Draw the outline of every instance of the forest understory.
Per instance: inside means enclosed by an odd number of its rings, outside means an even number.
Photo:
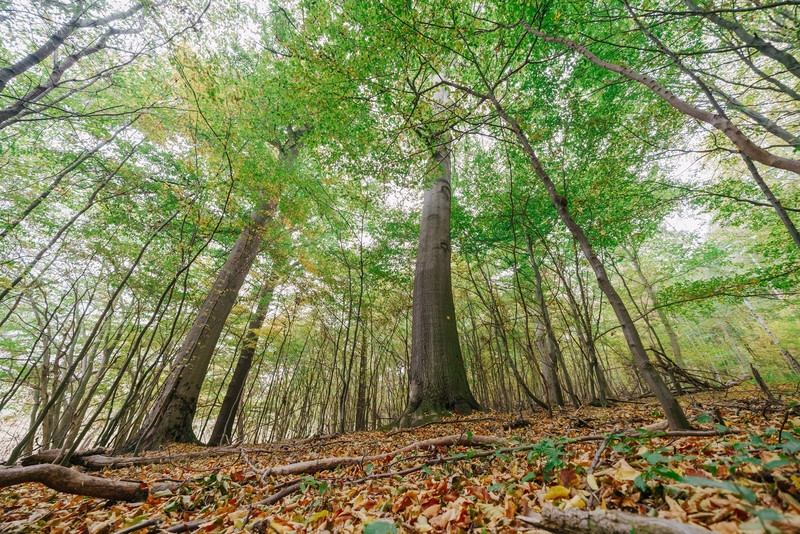
[[[114,481],[139,481],[146,497],[135,503],[66,494],[32,483],[2,489],[1,533],[23,533],[238,532],[364,532],[368,534],[444,532],[703,532],[800,532],[800,420],[797,384],[772,385],[773,401],[750,382],[728,389],[682,396],[680,400],[696,430],[668,432],[657,401],[646,399],[617,402],[606,408],[590,406],[512,415],[494,412],[449,418],[417,428],[321,436],[279,443],[242,444],[213,448],[174,444],[129,461],[141,465],[126,465],[123,457],[114,458],[118,466],[102,470],[74,467],[73,471]]]

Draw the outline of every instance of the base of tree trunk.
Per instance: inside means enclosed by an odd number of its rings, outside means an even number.
[[[392,426],[404,428],[416,427],[434,422],[440,421],[442,417],[452,416],[453,414],[462,415],[468,415],[476,411],[483,412],[484,410],[475,400],[460,399],[453,401],[446,401],[439,404],[435,404],[428,402],[410,403],[406,410]]]
[[[639,515],[613,510],[598,509],[594,510],[573,509],[561,510],[552,506],[544,506],[541,513],[530,512],[525,516],[518,516],[518,520],[523,523],[544,530],[557,533],[592,534],[629,534],[633,532],[640,534],[707,534],[711,531],[696,525],[643,515]]]

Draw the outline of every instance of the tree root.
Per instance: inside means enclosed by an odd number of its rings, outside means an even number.
[[[594,534],[628,534],[632,532],[647,534],[706,534],[711,531],[697,525],[617,511],[600,509],[592,510],[575,509],[561,510],[552,506],[545,506],[540,513],[532,512],[525,516],[518,516],[517,519],[524,524],[555,533]]]

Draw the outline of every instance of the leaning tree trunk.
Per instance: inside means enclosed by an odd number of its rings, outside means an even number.
[[[451,251],[450,230],[451,208],[451,159],[449,143],[444,135],[432,138],[430,167],[435,178],[424,197],[414,283],[412,319],[412,342],[409,374],[410,384],[410,398],[402,420],[404,424],[411,423],[410,416],[451,411],[464,414],[481,408],[472,394],[468,383],[459,341],[451,283]]]
[[[192,426],[201,387],[218,340],[241,287],[261,246],[263,229],[275,208],[274,202],[266,202],[259,205],[252,213],[249,221],[238,238],[226,262],[218,274],[176,356],[175,363],[142,427],[125,445],[123,449],[130,451],[157,447],[168,441],[183,442],[197,442]]]
[[[274,277],[266,281],[259,292],[257,299],[257,308],[248,325],[244,343],[239,355],[238,360],[221,405],[208,445],[213,446],[220,445],[223,441],[230,442],[235,418],[241,399],[246,381],[258,343],[259,337],[258,331],[262,326],[269,308],[276,282]]]
[[[574,219],[568,209],[567,199],[559,193],[554,183],[542,165],[528,139],[517,121],[509,116],[494,94],[490,94],[490,99],[500,117],[510,128],[524,149],[534,170],[544,186],[558,215],[580,247],[584,256],[592,268],[600,289],[606,296],[621,326],[625,338],[638,370],[661,405],[672,430],[683,430],[692,428],[678,401],[671,393],[660,375],[648,358],[637,328],[624,302],[612,284],[604,266],[582,228]]]

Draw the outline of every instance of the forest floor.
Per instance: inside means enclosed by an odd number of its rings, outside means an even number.
[[[525,416],[526,426],[511,428],[515,415],[478,414],[401,432],[364,432],[311,440],[230,448],[189,460],[102,470],[93,474],[113,479],[173,483],[172,488],[150,493],[146,502],[127,503],[60,493],[35,483],[0,489],[0,532],[25,532],[110,534],[120,532],[272,532],[363,532],[367,534],[444,532],[467,533],[526,531],[542,532],[542,516],[578,514],[594,509],[631,512],[650,522],[662,517],[670,528],[690,523],[719,532],[800,532],[800,417],[796,415],[797,383],[779,388],[782,402],[770,403],[752,385],[680,398],[699,431],[694,436],[664,433],[659,405],[649,400],[616,404],[611,408],[586,407]],[[149,455],[203,451],[200,447],[178,445]],[[614,521],[625,523],[631,516],[621,514]],[[621,530],[643,532],[634,524]],[[339,457],[327,464],[312,461]],[[435,443],[466,443],[439,447]],[[252,505],[265,500],[274,504]]]

